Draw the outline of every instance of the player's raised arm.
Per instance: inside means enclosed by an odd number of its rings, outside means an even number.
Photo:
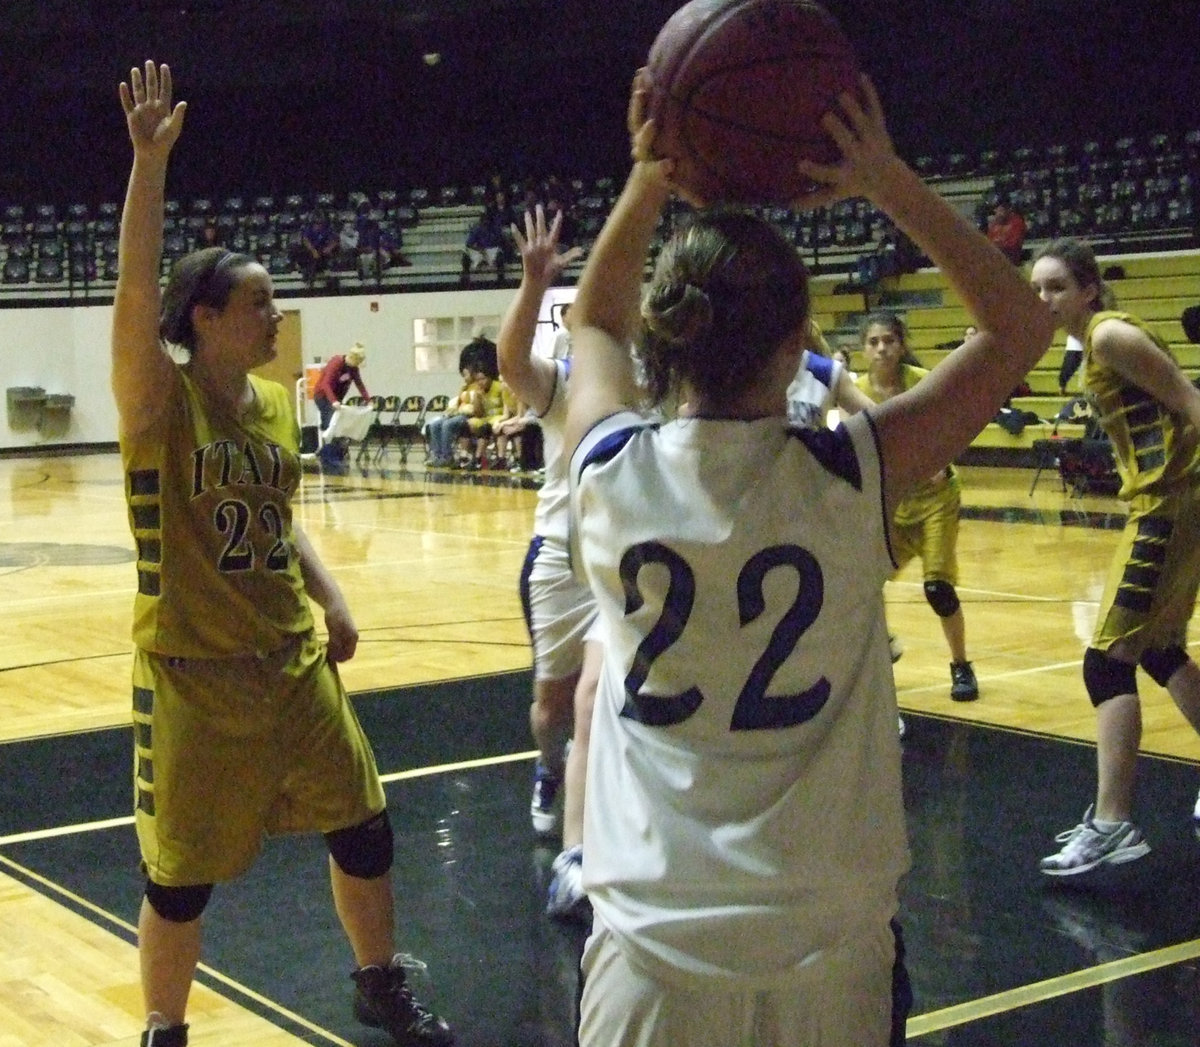
[[[836,167],[803,162],[802,171],[829,189],[801,202],[808,206],[863,195],[887,214],[939,267],[970,313],[978,330],[912,390],[873,409],[887,466],[888,496],[893,504],[917,482],[949,463],[970,444],[1049,346],[1054,327],[1049,311],[1029,288],[1021,272],[897,156],[887,132],[880,103],[873,86],[864,78],[861,99],[847,93],[840,98],[838,110],[827,115],[823,125],[842,151],[843,161]]]
[[[112,334],[112,383],[123,435],[133,435],[152,425],[163,402],[160,392],[173,364],[161,350],[159,334],[160,295],[159,276],[162,249],[164,196],[168,158],[182,128],[187,103],[172,104],[172,82],[170,68],[147,60],[144,71],[133,67],[129,81],[119,84],[119,95],[126,118],[134,155],[121,222]]]
[[[597,420],[636,403],[638,396],[629,347],[636,328],[642,280],[647,254],[663,208],[670,196],[671,161],[652,159],[653,124],[644,118],[646,95],[640,71],[632,89],[628,118],[634,163],[625,185],[596,242],[578,284],[577,296],[571,307],[568,324],[572,338],[572,375],[569,387],[565,453],[569,459],[580,439]]]
[[[544,413],[553,394],[557,370],[549,360],[534,355],[532,349],[538,314],[545,294],[560,276],[564,268],[582,255],[582,248],[575,247],[560,253],[558,249],[558,238],[562,221],[562,211],[547,226],[544,209],[540,203],[532,215],[526,210],[523,231],[514,225],[512,231],[521,255],[523,269],[522,280],[501,324],[497,345],[497,353],[501,377],[513,393],[539,415]]]

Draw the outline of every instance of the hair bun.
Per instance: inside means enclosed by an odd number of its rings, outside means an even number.
[[[702,338],[713,323],[713,306],[708,294],[701,288],[691,283],[673,283],[663,287],[651,297],[643,311],[647,327],[656,335],[672,344],[687,344],[695,342]]]

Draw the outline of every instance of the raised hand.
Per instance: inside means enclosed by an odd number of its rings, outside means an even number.
[[[119,93],[136,157],[165,159],[179,136],[182,129],[187,103],[182,101],[172,106],[172,81],[170,69],[165,63],[158,68],[153,61],[146,60],[144,73],[135,66],[131,71],[129,82],[119,84]]]
[[[674,180],[678,161],[673,158],[657,156],[654,149],[657,125],[645,114],[650,100],[645,68],[638,70],[634,77],[627,109],[627,129],[629,134],[631,158],[642,172],[651,180],[664,185],[696,206],[703,206],[703,201],[689,197]]]
[[[864,75],[861,80],[861,95],[846,91],[838,99],[836,108],[829,111],[822,120],[822,125],[841,151],[843,160],[833,166],[802,160],[798,166],[799,171],[821,187],[793,202],[796,209],[812,209],[857,196],[872,197],[874,190],[886,180],[889,168],[897,159],[876,89],[870,79]]]
[[[558,239],[564,214],[560,210],[547,228],[544,207],[538,203],[533,214],[526,210],[524,217],[524,234],[515,224],[510,227],[521,255],[525,277],[544,287],[552,286],[565,267],[583,255],[582,247],[573,247],[562,253],[558,253]]]

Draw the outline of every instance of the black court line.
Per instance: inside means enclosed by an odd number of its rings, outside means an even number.
[[[1116,1023],[1148,1032],[1134,1044],[1200,1043],[1200,965],[1189,957],[1124,977],[1120,963],[1200,940],[1200,848],[1189,825],[1200,769],[1189,761],[1142,758],[1137,815],[1155,850],[1119,880],[1086,892],[1051,885],[1036,870],[1036,858],[1054,848],[1053,835],[1078,821],[1094,787],[1094,748],[1086,744],[906,713],[905,794],[915,864],[903,887],[902,914],[916,996],[912,1042],[970,1047],[1036,1043],[1109,1044],[1104,1030]],[[425,768],[444,770],[388,783],[389,806],[397,829],[396,895],[402,947],[428,962],[431,982],[420,990],[456,1025],[461,1045],[557,1046],[571,1043],[582,931],[553,924],[541,911],[553,847],[535,839],[527,822],[531,767],[525,759],[454,769],[456,762],[528,752],[529,672],[515,672],[354,696],[384,775]],[[329,902],[324,845],[317,836],[271,840],[251,873],[216,892],[209,914],[205,963],[269,1003],[212,984],[283,1027],[297,1028],[275,1009],[292,1012],[333,1037],[372,1047],[388,1039],[357,1025],[349,1015],[350,958]],[[113,729],[0,745],[0,840],[19,832],[128,815],[131,791],[128,730]],[[30,883],[41,877],[130,925],[135,917],[141,889],[132,827],[124,826],[0,846],[0,856],[30,871]],[[1099,969],[1108,982],[1076,985],[1071,979]],[[310,1030],[299,1034],[314,1043],[337,1042]],[[991,1014],[986,1003],[997,998],[1004,1009]]]
[[[1003,506],[962,506],[959,513],[960,519],[990,522],[1040,524],[1048,526],[1085,528],[1103,530],[1122,530],[1126,524],[1127,514],[1123,511],[1112,512],[1077,508],[1053,509],[1043,508]]]

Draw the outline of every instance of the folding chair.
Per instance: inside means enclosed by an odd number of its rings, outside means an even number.
[[[388,395],[383,398],[380,412],[370,434],[376,438],[378,443],[373,460],[378,463],[382,458],[389,444],[396,436],[396,419],[399,413],[400,397],[393,395]]]
[[[388,438],[395,440],[400,452],[402,464],[406,466],[409,452],[414,443],[424,442],[424,427],[426,411],[426,402],[423,396],[411,395],[397,401],[398,405],[386,428]],[[382,455],[382,446],[378,453]]]
[[[366,431],[362,437],[355,458],[355,464],[360,465],[368,457],[370,441],[379,438],[380,419],[384,405],[384,396],[371,396],[364,406],[369,406],[371,412],[371,419]]]

